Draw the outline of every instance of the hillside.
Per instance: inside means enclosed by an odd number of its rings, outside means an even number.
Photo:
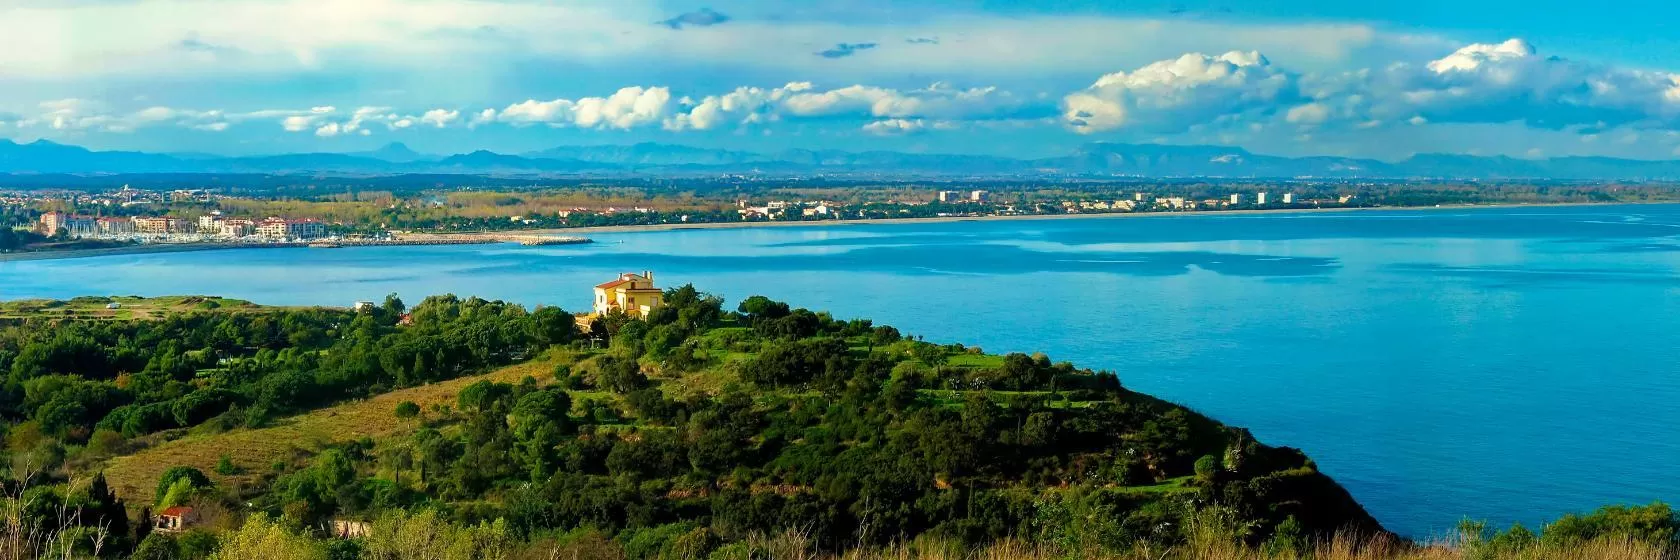
[[[687,286],[663,292],[665,304],[643,319],[620,314],[579,318],[556,308],[526,309],[504,302],[436,295],[410,308],[394,295],[373,309],[279,308],[205,297],[18,302],[2,306],[11,317],[0,328],[0,369],[9,372],[3,405],[10,488],[28,488],[4,502],[18,513],[11,527],[45,543],[99,543],[103,556],[161,558],[403,558],[592,558],[954,558],[958,550],[992,558],[1294,558],[1308,552],[1323,558],[1658,558],[1676,537],[1680,519],[1662,504],[1563,517],[1540,536],[1518,526],[1502,532],[1467,523],[1450,546],[1422,546],[1395,539],[1300,451],[1259,443],[1246,431],[1124,387],[1117,376],[1023,354],[995,355],[959,345],[937,345],[864,320],[844,320],[755,296],[726,311],[722,300]],[[182,534],[148,534],[145,512],[180,511],[196,512]],[[329,543],[335,523],[367,534]],[[31,504],[65,504],[75,516]]]
[[[425,409],[454,403],[460,389],[477,382],[516,383],[526,377],[545,377],[558,360],[552,356],[545,356],[536,360],[499,369],[492,372],[398,390],[313,411],[277,421],[267,427],[201,434],[183,433],[130,454],[114,457],[102,467],[111,488],[122,498],[138,503],[147,501],[160,476],[170,467],[189,466],[202,470],[220,487],[241,487],[260,483],[262,474],[270,474],[274,463],[290,464],[326,449],[366,438],[404,437],[423,426],[422,420],[396,418],[392,412],[400,402],[413,402]],[[224,455],[240,470],[235,474],[218,474],[215,468]]]

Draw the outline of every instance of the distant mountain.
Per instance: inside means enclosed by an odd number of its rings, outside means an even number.
[[[434,160],[438,157],[416,152],[401,142],[392,142],[376,150],[350,154],[358,156],[382,160],[395,163],[406,163],[425,160]]]
[[[310,153],[233,157],[200,154],[161,154],[121,151],[97,151],[45,141],[21,144],[0,139],[0,174],[221,173],[379,175],[428,173],[435,174],[713,177],[728,174],[776,176],[807,175],[881,177],[977,177],[1302,178],[1637,180],[1680,180],[1680,160],[1651,161],[1596,157],[1566,157],[1537,159],[1449,154],[1419,154],[1398,162],[1328,156],[1288,157],[1256,154],[1240,148],[1220,146],[1101,143],[1086,144],[1066,155],[1032,160],[978,155],[791,149],[770,154],[652,143],[596,146],[565,146],[517,155],[482,151],[446,156],[425,155],[396,142],[372,151],[352,153]]]
[[[543,159],[562,159],[630,166],[706,165],[726,165],[770,161],[774,159],[755,153],[701,148],[688,146],[652,143],[640,143],[632,145],[608,145],[559,147],[523,154],[527,157]]]

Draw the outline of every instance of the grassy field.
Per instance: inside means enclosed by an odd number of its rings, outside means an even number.
[[[134,296],[96,297],[79,297],[68,301],[39,299],[17,300],[0,302],[0,320],[17,320],[37,317],[118,320],[140,319],[145,320],[157,319],[176,313],[213,310],[226,312],[244,310],[249,311],[272,310],[277,308],[261,306],[247,301],[213,296],[168,296],[149,298]]]
[[[481,380],[516,384],[528,376],[541,380],[550,380],[555,366],[564,358],[546,355],[535,360],[503,368],[490,373],[389,392],[372,398],[342,404],[278,421],[275,425],[258,429],[241,429],[215,434],[194,434],[155,445],[130,455],[113,458],[105,466],[105,473],[111,487],[123,498],[133,503],[149,503],[157,481],[164,471],[175,466],[191,466],[200,469],[222,486],[249,484],[264,472],[271,472],[274,462],[288,462],[314,454],[328,445],[353,441],[366,437],[381,439],[401,436],[420,428],[422,419],[398,419],[393,412],[402,401],[413,401],[429,414],[434,404],[454,405],[459,390]],[[233,476],[217,474],[215,468],[225,454],[244,472]]]

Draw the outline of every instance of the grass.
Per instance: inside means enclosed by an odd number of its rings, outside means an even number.
[[[169,296],[149,298],[134,296],[113,297],[79,297],[68,301],[62,300],[31,299],[0,302],[0,320],[18,320],[32,318],[65,318],[107,320],[155,320],[173,314],[213,309],[223,312],[274,310],[278,308],[261,306],[247,301],[213,296]]]
[[[317,410],[282,420],[271,426],[255,429],[240,429],[214,434],[194,434],[152,446],[130,455],[113,458],[106,465],[104,471],[112,489],[130,503],[149,503],[157,480],[166,469],[176,466],[193,466],[206,473],[220,486],[243,485],[253,482],[276,462],[291,462],[299,457],[311,455],[329,445],[345,443],[367,437],[379,439],[403,436],[419,428],[422,419],[398,419],[393,412],[402,401],[414,401],[427,413],[437,404],[454,405],[457,394],[462,388],[482,380],[516,384],[527,376],[543,381],[553,378],[550,374],[560,358],[546,355],[535,360],[503,368],[489,373],[388,392],[374,397]],[[225,454],[244,472],[232,476],[217,474],[214,467]]]
[[[954,367],[973,368],[1001,368],[1004,363],[1004,356],[999,355],[985,354],[955,353],[948,356],[945,365]]]

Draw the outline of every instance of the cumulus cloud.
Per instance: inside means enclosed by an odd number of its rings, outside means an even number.
[[[794,82],[778,88],[743,87],[727,94],[683,102],[685,109],[666,121],[666,128],[673,130],[702,130],[774,122],[792,119],[854,119],[867,120],[916,119],[959,120],[1012,118],[1045,113],[1053,108],[995,87],[957,88],[945,83],[937,83],[923,89],[901,90],[860,84],[821,91],[808,82]]]
[[[724,23],[732,19],[726,15],[707,8],[702,8],[693,12],[684,13],[672,18],[658,22],[660,24],[674,30],[680,30],[686,27],[707,27]]]
[[[1547,57],[1525,41],[1472,44],[1369,68],[1328,72],[1297,71],[1275,63],[1257,51],[1232,51],[1217,55],[1190,53],[1103,75],[1077,91],[1022,94],[991,86],[956,86],[941,82],[916,90],[864,84],[822,86],[798,80],[776,87],[744,86],[721,92],[687,92],[682,97],[663,86],[628,86],[605,96],[532,99],[490,108],[409,110],[367,105],[346,111],[326,104],[303,109],[195,110],[160,105],[115,111],[103,102],[74,98],[44,102],[0,122],[64,131],[128,132],[143,128],[170,126],[215,133],[258,121],[294,133],[331,137],[398,131],[498,125],[624,130],[660,127],[673,132],[743,129],[799,121],[875,135],[900,135],[947,129],[988,130],[1059,125],[1082,134],[1116,131],[1149,136],[1244,133],[1287,126],[1291,134],[1328,134],[1444,124],[1511,124],[1572,133],[1591,133],[1615,128],[1680,130],[1680,75]]]
[[[1066,96],[1063,100],[1064,121],[1076,131],[1083,133],[1099,132],[1124,127],[1152,132],[1180,132],[1194,125],[1211,123],[1249,113],[1273,110],[1281,103],[1297,99],[1296,76],[1273,66],[1258,52],[1233,51],[1217,56],[1194,53],[1149,64],[1130,72],[1121,71],[1102,76],[1088,88]]]
[[[575,100],[561,99],[546,101],[529,100],[511,105],[500,111],[496,117],[498,121],[523,126],[542,124],[555,127],[626,129],[664,121],[672,104],[669,88],[632,86],[623,88],[608,97],[588,97]]]
[[[439,128],[445,128],[460,119],[460,111],[456,110],[452,110],[434,109],[426,112],[420,118],[420,122]]]
[[[788,97],[813,89],[810,82],[794,82],[778,88],[742,87],[722,95],[706,96],[698,101],[686,100],[687,110],[678,113],[666,121],[665,128],[672,130],[708,130],[725,126],[748,125],[778,120],[780,115],[777,109]]]
[[[1631,69],[1540,55],[1535,47],[1518,38],[1498,43],[1468,44],[1442,57],[1422,64],[1401,62],[1380,69],[1348,72],[1313,79],[1305,86],[1318,101],[1330,108],[1331,120],[1344,122],[1475,123],[1521,123],[1530,127],[1555,130],[1571,129],[1594,130],[1620,126],[1669,128],[1680,125],[1680,74]]]
[[[928,130],[950,130],[958,127],[955,123],[947,121],[930,121],[923,119],[910,119],[894,118],[874,121],[866,124],[861,128],[864,132],[879,136],[899,136],[919,133]]]
[[[1076,132],[1091,133],[1120,129],[1164,133],[1273,119],[1303,127],[1340,127],[1362,131],[1387,125],[1441,123],[1518,123],[1540,129],[1591,131],[1622,126],[1668,128],[1680,126],[1680,74],[1630,69],[1544,56],[1526,41],[1514,39],[1503,42],[1468,44],[1432,60],[1396,62],[1382,67],[1323,73],[1300,73],[1281,69],[1257,52],[1234,51],[1216,57],[1195,53],[1104,76],[1087,88],[1062,98],[1063,121]]]

